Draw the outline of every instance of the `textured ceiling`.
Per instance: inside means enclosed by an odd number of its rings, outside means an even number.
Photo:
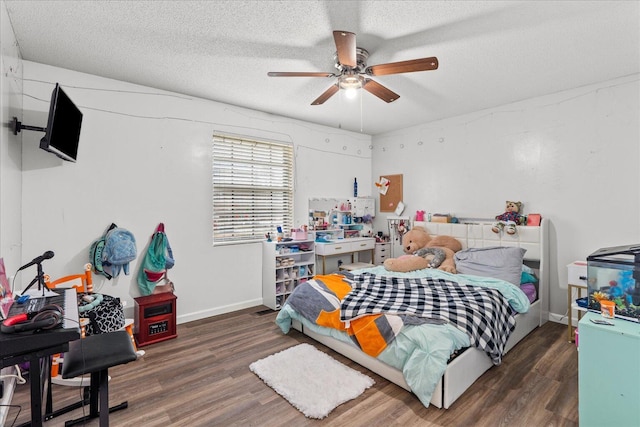
[[[640,3],[636,1],[303,1],[5,1],[23,59],[153,87],[372,135],[640,72]],[[347,100],[340,91],[320,107],[309,105],[334,82],[329,78],[268,78],[267,71],[311,71],[334,72],[332,30],[344,30],[357,33],[357,45],[370,51],[369,65],[435,56],[440,62],[439,70],[378,77],[374,78],[402,97],[389,105],[364,90],[356,100]]]

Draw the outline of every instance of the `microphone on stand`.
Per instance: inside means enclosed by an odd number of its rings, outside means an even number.
[[[52,251],[46,251],[44,254],[35,258],[30,262],[24,265],[17,270],[18,271],[24,270],[25,269],[33,265],[38,264],[47,259],[50,259],[54,257],[54,252]]]
[[[31,282],[23,291],[23,295],[36,283],[38,283],[38,291],[42,288],[43,298],[45,295],[45,289],[48,289],[44,281],[44,275],[41,263],[46,259],[50,259],[54,257],[54,251],[46,251],[44,254],[35,258],[30,262],[20,267],[17,271],[23,270],[37,263],[37,275]]]

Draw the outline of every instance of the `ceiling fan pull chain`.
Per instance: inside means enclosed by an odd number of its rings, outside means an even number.
[[[360,91],[360,98],[359,96],[360,102],[360,132],[363,133],[363,106],[362,95],[362,91]]]

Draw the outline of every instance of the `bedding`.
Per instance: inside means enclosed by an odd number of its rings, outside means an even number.
[[[457,272],[464,274],[468,274],[501,279],[516,285],[520,284],[522,272],[523,259],[526,249],[518,247],[484,247],[480,248],[471,248],[459,251],[454,256]]]
[[[378,355],[389,343],[393,341],[403,325],[402,317],[382,313],[370,316],[363,316],[348,323],[343,322],[340,318],[341,312],[340,308],[341,302],[352,290],[351,281],[341,275],[333,274],[317,276],[298,286],[288,299],[287,303],[306,318],[321,326],[333,328],[346,333],[361,350],[374,357]]]
[[[495,365],[500,363],[504,346],[515,323],[513,317],[516,312],[525,312],[529,309],[530,301],[519,287],[503,280],[473,275],[454,275],[440,270],[428,269],[404,273],[388,272],[382,265],[349,273],[320,276],[299,285],[289,297],[276,318],[276,322],[284,333],[288,333],[293,320],[298,320],[307,328],[351,344],[402,372],[407,384],[427,408],[434,390],[447,367],[447,362],[455,352],[469,346],[476,346],[484,349]],[[379,307],[374,310],[361,310],[362,304],[372,290],[382,294],[389,290],[401,300],[415,300],[419,305],[408,305],[390,310]],[[445,296],[455,294],[453,309],[449,308],[449,302],[443,302],[439,308],[420,309],[422,301],[413,294],[430,295],[425,299],[449,301]],[[474,301],[475,307],[463,309],[462,299]],[[478,318],[470,322],[461,319],[468,316]],[[491,306],[490,313],[484,309]]]
[[[388,313],[412,315],[422,319],[431,319],[449,322],[468,333],[474,346],[486,352],[496,366],[500,364],[505,346],[510,334],[515,327],[515,318],[507,301],[497,289],[460,284],[449,280],[427,278],[404,278],[380,277],[365,273],[351,277],[358,285],[341,301],[340,312],[340,320],[349,323],[367,318],[370,314]]]
[[[534,283],[522,283],[520,287],[522,290],[527,296],[530,302],[533,303],[537,298],[537,292],[536,287]]]

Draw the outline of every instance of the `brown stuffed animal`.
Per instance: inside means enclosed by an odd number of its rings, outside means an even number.
[[[522,203],[519,201],[516,202],[512,201],[506,201],[506,207],[504,213],[495,217],[496,221],[491,228],[494,233],[499,233],[504,229],[508,235],[515,235],[517,231],[516,225],[523,225],[525,222],[525,217],[519,213],[522,207]]]
[[[454,258],[454,253],[462,249],[461,243],[453,237],[449,236],[437,236],[433,239],[423,227],[416,226],[404,235],[402,240],[403,246],[403,251],[407,254],[397,258],[393,258],[385,260],[383,265],[388,271],[401,272],[406,272],[421,269],[428,268],[431,262],[431,258],[413,255],[422,248],[442,248],[445,252],[446,256],[444,260],[438,268],[451,273],[456,273]]]

